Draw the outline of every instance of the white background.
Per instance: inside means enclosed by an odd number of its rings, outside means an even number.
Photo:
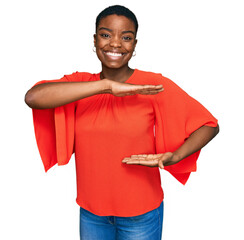
[[[192,240],[232,239],[239,240],[244,239],[243,226],[244,207],[243,179],[243,139],[244,131],[243,126],[244,116],[243,112],[244,48],[243,24],[244,20],[242,1],[210,0],[183,0],[118,1],[44,0],[40,1],[26,0],[18,1],[10,0],[0,4],[1,39],[0,37],[1,79],[0,91],[1,103],[0,133],[1,137],[0,166],[0,239],[6,240],[21,239],[30,240],[79,239],[79,208],[75,201],[76,197],[76,185],[74,159],[66,166],[55,167],[45,174],[35,141],[31,111],[24,102],[25,92],[38,80],[56,79],[76,71],[101,72],[100,64],[92,50],[96,15],[108,5],[119,4],[127,6],[136,14],[139,24],[137,55],[131,61],[131,67],[161,73],[175,82],[212,112],[215,117],[219,119],[220,133],[211,143],[204,148],[198,162],[198,172],[192,174],[186,186],[182,186],[165,171],[161,171],[162,185],[165,192],[165,208],[163,234],[163,240],[187,239]]]

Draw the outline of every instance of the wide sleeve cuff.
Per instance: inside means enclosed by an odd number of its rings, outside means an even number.
[[[163,85],[165,90],[155,96],[155,112],[156,116],[155,129],[156,151],[157,153],[172,152],[179,148],[192,133],[204,125],[212,127],[217,127],[217,119],[201,104],[185,92],[169,79],[162,77],[161,82]],[[179,181],[184,185],[187,181],[191,172],[196,171],[196,163],[200,153],[200,150],[176,164],[170,166],[166,166],[165,169],[175,177]]]
[[[40,155],[46,172],[53,166],[56,164],[60,165],[64,165],[68,163],[74,150],[74,136],[75,114],[75,103],[71,103],[66,105],[52,109],[32,109],[35,134],[37,144]],[[34,85],[50,82],[60,82],[67,81],[66,76],[58,80],[44,81],[40,81]]]

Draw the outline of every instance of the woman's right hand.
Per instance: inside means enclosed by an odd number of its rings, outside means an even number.
[[[37,85],[33,87],[26,93],[25,100],[26,104],[30,107],[36,109],[44,109],[55,108],[78,100],[98,94],[109,93],[119,97],[138,94],[149,94],[153,95],[163,91],[162,85],[138,85],[126,83],[122,83],[111,80],[105,79],[100,81],[76,82],[48,82]]]
[[[154,95],[158,93],[163,91],[164,89],[162,85],[138,85],[134,84],[117,82],[112,80],[107,80],[109,81],[109,85],[110,93],[118,97],[126,96],[138,94],[147,95]]]

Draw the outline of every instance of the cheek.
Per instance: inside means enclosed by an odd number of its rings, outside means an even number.
[[[133,50],[134,50],[136,46],[135,42],[131,42],[127,44],[128,49]]]
[[[101,48],[104,47],[104,46],[109,44],[109,40],[108,39],[104,39],[99,36],[96,38],[95,45],[96,46]]]
[[[107,42],[103,40],[100,40],[96,42],[96,46],[99,48],[102,48],[108,44]]]

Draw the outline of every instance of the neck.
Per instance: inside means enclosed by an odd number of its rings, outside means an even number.
[[[108,68],[106,66],[102,66],[101,79],[106,79],[104,78],[111,80],[119,82],[125,82],[133,73],[134,71],[135,70],[131,69],[128,65],[118,69]]]

